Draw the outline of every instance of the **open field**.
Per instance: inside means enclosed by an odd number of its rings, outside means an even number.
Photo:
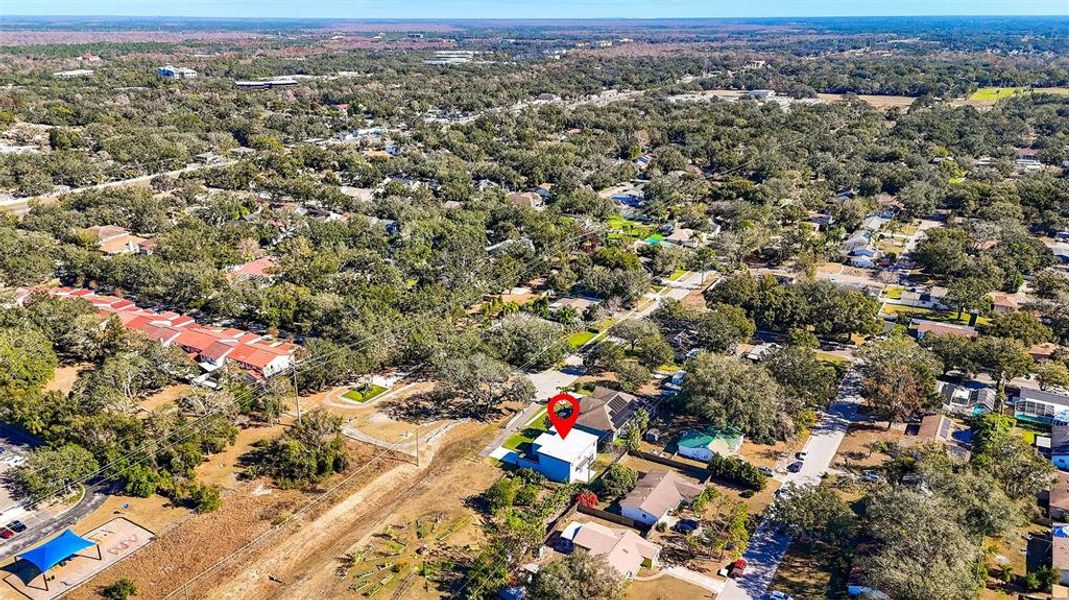
[[[628,590],[628,600],[675,600],[679,599],[698,600],[712,599],[716,597],[713,593],[695,585],[667,575],[650,581],[631,581]]]
[[[245,481],[236,489],[224,493],[222,505],[218,511],[172,522],[169,531],[159,531],[159,540],[143,551],[110,569],[93,581],[97,584],[106,585],[121,577],[127,577],[138,583],[140,588],[139,599],[161,598],[195,575],[205,571],[220,558],[232,555],[250,540],[262,535],[288,520],[289,515],[315,497],[314,493],[276,489],[265,480]],[[356,475],[344,485],[343,490],[354,493],[397,464],[390,460],[369,461],[376,451],[366,445],[350,444],[350,450]],[[98,598],[92,585],[73,591],[70,598]],[[282,530],[284,534],[293,535],[297,530]],[[179,597],[198,598],[203,596],[193,594]],[[208,576],[207,581],[216,581]]]
[[[1014,96],[1024,92],[1024,88],[1004,87],[984,87],[979,89],[970,96],[968,100],[979,101],[996,101]]]
[[[836,551],[834,547],[823,545],[808,546],[800,543],[796,543],[791,546],[780,565],[768,589],[784,591],[798,600],[805,599],[809,600],[825,598],[833,599],[846,598],[845,582],[841,576],[837,578],[832,560]]]
[[[477,457],[477,450],[493,436],[492,426],[470,423],[455,429],[446,438],[430,462],[418,467],[411,464],[398,465],[363,489],[351,495],[316,518],[302,518],[300,527],[288,528],[270,544],[265,544],[236,564],[229,564],[211,575],[211,584],[196,585],[181,598],[213,598],[223,600],[315,599],[347,597],[352,580],[338,575],[338,558],[361,550],[384,525],[411,522],[427,514],[454,511],[472,496],[481,492],[500,476],[500,469]],[[473,522],[449,535],[451,546],[466,546],[481,540],[481,531],[472,513]],[[404,596],[405,600],[440,598],[434,586],[418,580]]]

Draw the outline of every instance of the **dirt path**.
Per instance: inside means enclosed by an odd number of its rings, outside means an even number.
[[[255,561],[257,554],[241,555],[241,549],[251,540],[268,534],[271,539],[286,541],[286,536],[300,537],[302,531],[290,525],[275,529],[276,524],[306,505],[316,495],[292,490],[278,490],[261,480],[247,481],[225,495],[220,510],[204,515],[190,515],[161,535],[158,540],[68,595],[73,600],[100,598],[96,590],[126,576],[139,585],[138,600],[162,599],[198,574],[207,573],[204,583],[223,585],[224,570],[210,570],[219,559],[232,556]],[[337,497],[344,498],[377,480],[381,474],[398,464],[396,455],[385,455],[379,449],[364,447],[353,451],[352,457],[357,469],[368,466],[340,488]],[[264,545],[253,548],[256,552],[273,554],[275,546]],[[204,594],[191,593],[186,595],[174,595],[182,598],[204,598]],[[393,457],[370,463],[373,456]],[[319,508],[319,512],[311,511],[312,519],[324,510]]]
[[[469,468],[476,449],[490,434],[486,425],[466,424],[442,439],[430,463],[418,468],[411,464],[398,464],[366,486],[313,519],[299,522],[287,528],[287,537],[268,539],[249,556],[217,569],[208,577],[173,598],[210,598],[218,600],[259,600],[273,598],[331,598],[344,594],[346,582],[334,575],[338,560],[353,547],[363,542],[407,507],[426,509],[419,496],[440,496],[440,488],[449,486],[458,469]]]

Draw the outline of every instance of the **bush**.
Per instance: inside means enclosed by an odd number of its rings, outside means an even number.
[[[587,490],[585,490],[577,494],[575,501],[581,506],[592,508],[598,504],[598,498],[594,492]]]
[[[103,588],[101,593],[103,597],[112,600],[126,600],[132,596],[137,595],[138,589],[135,583],[131,580],[127,578],[120,578],[114,583]]]
[[[522,506],[531,506],[535,504],[538,499],[541,490],[540,486],[533,484],[524,484],[516,495],[515,500],[515,504]]]
[[[598,482],[599,490],[605,495],[611,497],[619,496],[627,493],[633,489],[637,483],[638,475],[636,471],[624,465],[618,464],[613,464],[607,469]]]
[[[522,483],[518,478],[506,477],[502,477],[493,484],[486,492],[486,498],[492,511],[496,511],[507,507],[511,507],[516,501]]]
[[[744,460],[734,457],[725,457],[715,454],[709,464],[710,473],[714,478],[740,485],[756,491],[762,490],[766,486],[767,477],[758,468]]]
[[[155,493],[159,487],[160,481],[160,477],[156,472],[141,465],[135,465],[127,470],[124,488],[125,493],[129,495],[145,498],[150,496]]]

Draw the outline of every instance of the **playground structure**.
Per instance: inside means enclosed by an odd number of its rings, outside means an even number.
[[[81,536],[68,529],[58,536],[34,548],[16,556],[14,562],[3,567],[10,573],[3,580],[21,594],[31,600],[52,600],[82,584],[156,539],[155,533],[123,517],[118,517]],[[95,551],[88,550],[95,547]]]

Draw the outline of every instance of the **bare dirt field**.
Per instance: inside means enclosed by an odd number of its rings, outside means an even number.
[[[71,390],[80,371],[88,367],[90,365],[82,364],[75,364],[77,365],[63,366],[56,368],[52,379],[45,386],[45,391],[57,391],[63,394],[68,394]]]
[[[431,461],[418,468],[410,463],[390,463],[374,477],[361,477],[362,484],[355,484],[336,495],[341,501],[312,515],[304,515],[234,557],[175,594],[174,598],[216,598],[222,600],[282,598],[332,598],[345,596],[350,581],[338,575],[338,558],[367,543],[368,539],[385,524],[406,522],[436,509],[456,508],[465,498],[483,491],[501,472],[477,458],[476,450],[492,436],[493,426],[468,423],[445,436]],[[187,578],[199,570],[185,571]],[[462,531],[456,540],[465,540]],[[228,553],[215,553],[216,558]]]
[[[95,590],[126,576],[138,583],[141,590],[137,598],[163,598],[194,576],[207,571],[219,558],[234,555],[251,540],[287,521],[287,517],[316,497],[318,493],[276,489],[268,481],[256,480],[242,483],[237,489],[224,493],[221,509],[213,513],[180,519],[166,532],[161,532],[158,541],[136,555],[108,570],[89,584],[71,593],[70,598],[97,598]],[[354,493],[397,464],[379,451],[366,446],[353,444],[350,449],[355,467],[338,491],[340,497]],[[293,527],[281,527],[276,530],[283,540],[304,537],[307,533]],[[223,583],[224,572],[220,570],[203,579],[206,584]],[[256,551],[274,557],[274,546],[259,546]],[[318,505],[308,513],[313,518],[326,507]],[[203,598],[203,594],[194,592],[176,597]],[[375,454],[384,457],[377,461],[370,461]],[[337,523],[340,527],[345,522],[339,519]]]
[[[876,109],[885,111],[894,108],[905,109],[910,107],[916,99],[915,97],[905,96],[881,95],[858,95],[857,97],[871,106]],[[833,102],[841,100],[844,96],[841,94],[817,94],[818,98],[826,102]]]
[[[651,581],[632,581],[628,587],[628,600],[671,600],[684,599],[703,600],[707,599],[711,600],[716,597],[713,593],[695,585],[670,576],[663,576]]]

